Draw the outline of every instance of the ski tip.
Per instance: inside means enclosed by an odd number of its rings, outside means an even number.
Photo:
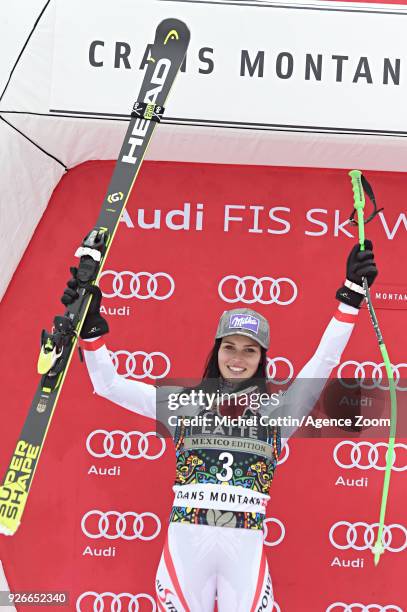
[[[190,38],[190,31],[186,24],[182,21],[174,18],[170,18],[162,21],[159,25],[157,30],[162,33],[163,37],[163,44],[166,45],[170,42],[175,42],[176,44],[179,40],[182,44],[188,45]]]

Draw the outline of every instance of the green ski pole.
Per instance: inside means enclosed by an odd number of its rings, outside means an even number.
[[[373,306],[368,285],[366,278],[363,278],[363,286],[365,291],[368,311],[376,334],[388,378],[391,403],[391,417],[389,438],[380,510],[379,527],[376,541],[372,550],[374,557],[375,566],[377,566],[385,549],[383,543],[383,535],[389,489],[391,473],[394,460],[394,450],[397,421],[397,401],[393,370]],[[357,217],[358,235],[361,252],[365,249],[365,225],[364,212],[365,202],[364,187],[363,183],[368,186],[375,209],[374,214],[368,219],[371,220],[377,213],[373,193],[365,178],[359,170],[353,170],[349,172],[351,178],[354,197],[354,207]],[[353,220],[353,214],[350,219]]]

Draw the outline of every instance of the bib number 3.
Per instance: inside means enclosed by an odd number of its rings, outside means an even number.
[[[216,476],[219,481],[224,482],[231,480],[233,474],[233,470],[231,469],[234,459],[233,454],[229,452],[222,452],[219,456],[219,460],[224,462],[222,467],[222,471],[217,473]]]

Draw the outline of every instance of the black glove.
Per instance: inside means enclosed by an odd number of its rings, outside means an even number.
[[[100,309],[102,297],[102,293],[99,287],[95,285],[91,285],[85,290],[92,295],[92,297],[80,334],[81,339],[88,339],[100,336],[109,332],[108,322],[100,315]],[[67,286],[61,299],[61,302],[66,306],[71,304],[79,297],[78,293],[77,268],[71,268],[72,278],[67,282]]]
[[[364,240],[365,250],[361,252],[359,243],[353,247],[347,259],[346,274],[347,284],[354,283],[357,287],[351,288],[345,284],[339,288],[336,294],[336,298],[340,301],[359,309],[365,297],[363,287],[363,278],[366,278],[369,287],[372,285],[378,273],[376,265],[374,261],[373,246],[371,240]]]

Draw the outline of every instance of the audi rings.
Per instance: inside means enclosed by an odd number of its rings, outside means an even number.
[[[378,364],[372,361],[358,362],[353,360],[349,360],[340,365],[337,372],[337,378],[341,379],[341,383],[344,387],[351,388],[360,387],[366,389],[370,389],[377,388],[383,390],[389,390],[389,385],[384,362]],[[407,376],[407,363],[401,363],[396,365],[391,364],[396,388],[400,391],[406,391],[407,387],[399,384],[402,378],[400,371],[405,367]],[[344,373],[344,369],[348,367],[348,371]]]
[[[263,522],[264,545],[272,547],[272,546],[276,546],[281,543],[285,536],[285,528],[283,523],[279,519],[275,518],[265,518]],[[280,532],[279,537],[276,539],[271,540],[267,540],[269,529],[270,524],[276,524]]]
[[[282,277],[277,279],[267,276],[259,278],[250,275],[242,277],[234,275],[228,275],[219,282],[218,289],[218,293],[222,300],[229,303],[234,303],[241,302],[247,304],[252,304],[257,302],[263,304],[268,304],[275,303],[279,305],[288,305],[295,301],[298,294],[298,289],[294,281],[286,277]],[[291,288],[290,297],[284,300],[280,299],[284,284]],[[224,294],[229,287],[228,292],[231,298]],[[225,285],[230,285],[226,288]]]
[[[287,441],[283,447],[283,448],[279,457],[277,465],[279,465],[279,466],[286,462],[289,456],[289,446]]]
[[[145,599],[151,603],[151,612],[156,612],[157,608],[154,599],[151,595],[144,593],[135,594],[127,593],[121,593],[117,594],[112,592],[106,592],[100,593],[93,591],[88,591],[81,594],[76,601],[76,612],[85,612],[81,606],[82,603],[91,604],[93,599],[93,612],[106,612],[110,609],[110,612],[138,612],[140,608],[140,600]],[[88,598],[92,598],[90,602],[86,601]],[[89,610],[88,605],[85,610]]]
[[[353,549],[356,550],[370,550],[372,551],[376,542],[379,523],[370,524],[363,522],[350,523],[346,521],[339,521],[330,528],[329,535],[329,539],[332,545],[338,549],[343,550]],[[382,544],[385,550],[392,552],[399,552],[407,548],[407,530],[403,525],[397,524],[384,525],[382,536]],[[400,546],[391,546],[392,541],[397,538],[399,542]]]
[[[142,351],[136,351],[132,353],[125,350],[120,350],[115,352],[109,352],[116,370],[119,371],[119,356],[123,355],[126,356],[125,366],[126,372],[121,375],[126,378],[130,377],[139,380],[146,378],[157,379],[165,378],[169,372],[171,367],[170,361],[167,355],[159,351],[156,351],[149,353]],[[156,367],[154,357],[162,362],[162,371],[154,374],[153,371]],[[142,370],[141,372],[137,373],[137,357],[142,357],[143,361],[141,366]]]
[[[294,373],[294,369],[292,364],[287,358],[283,357],[276,357],[274,358],[267,358],[267,366],[266,375],[269,380],[274,384],[278,384],[283,385],[290,381],[293,377]],[[281,363],[285,364],[288,368],[288,376],[283,379],[276,379],[276,376],[278,368],[277,363]]]
[[[175,283],[172,277],[168,274],[164,272],[160,272],[156,273],[124,271],[119,272],[112,270],[105,270],[100,277],[100,281],[108,276],[112,276],[112,292],[101,291],[105,298],[111,298],[118,297],[124,299],[137,298],[141,300],[151,299],[164,300],[168,299],[173,293],[175,289]],[[125,284],[124,279],[129,278],[129,282],[126,284],[127,288],[125,291]],[[141,279],[147,279],[147,283],[142,283]]]
[[[89,434],[86,441],[86,448],[90,455],[97,458],[102,458],[109,457],[115,459],[127,458],[132,459],[137,459],[144,458],[150,460],[155,460],[162,456],[166,449],[166,444],[164,438],[160,437],[154,432],[149,432],[145,433],[138,431],[125,432],[120,430],[106,431],[108,430],[98,429]],[[161,447],[157,453],[153,454],[149,454],[149,441],[150,437],[155,438],[161,442]],[[133,446],[135,447],[132,453]]]
[[[149,512],[138,513],[130,511],[122,513],[115,511],[110,511],[104,512],[97,510],[89,510],[83,517],[81,523],[81,527],[84,534],[91,539],[105,538],[111,540],[120,538],[128,541],[138,539],[146,541],[154,539],[159,533],[161,529],[161,522],[159,518],[156,514]],[[151,518],[156,525],[155,530],[152,534],[148,535],[143,534],[145,526],[145,519]]]
[[[370,604],[354,603],[348,604],[341,602],[335,602],[329,606],[326,610],[326,612],[403,612],[403,610],[398,606],[390,604],[383,606],[379,604]]]
[[[373,443],[365,441],[354,442],[349,440],[345,440],[338,443],[333,452],[334,461],[340,467],[345,469],[358,468],[362,470],[367,470],[373,468],[379,471],[384,471],[386,467],[388,447],[388,443],[382,442]],[[394,443],[394,449],[392,470],[401,472],[407,470],[407,445],[403,443]],[[404,459],[401,464],[397,465],[397,454]],[[380,454],[378,449],[385,449]],[[366,449],[364,453],[362,449]]]

